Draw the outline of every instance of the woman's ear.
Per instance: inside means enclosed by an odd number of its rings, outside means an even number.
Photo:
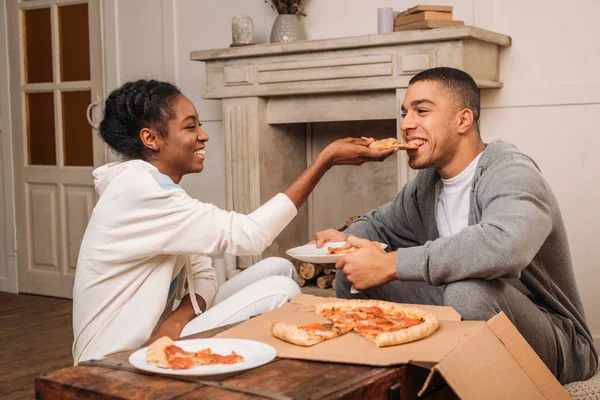
[[[458,132],[462,134],[467,132],[473,127],[474,119],[473,111],[467,108],[463,108],[458,114]]]
[[[154,152],[160,151],[161,141],[161,136],[155,130],[147,128],[143,128],[140,132],[140,138],[142,143],[144,147]]]

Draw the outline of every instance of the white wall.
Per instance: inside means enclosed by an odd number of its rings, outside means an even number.
[[[482,133],[486,141],[503,138],[514,143],[537,160],[558,197],[569,233],[576,275],[592,332],[600,339],[600,297],[596,289],[600,271],[595,264],[600,258],[600,246],[595,244],[596,222],[600,220],[599,167],[595,164],[600,158],[600,126],[595,119],[600,113],[600,55],[597,42],[600,32],[596,17],[600,12],[600,2],[593,0],[576,0],[569,3],[569,18],[563,3],[538,0],[446,0],[441,3],[453,4],[455,18],[472,25],[510,35],[514,44],[501,55],[501,79],[505,85],[503,89],[483,91]],[[223,132],[220,102],[201,99],[205,89],[204,64],[189,61],[189,53],[193,50],[226,47],[231,43],[231,16],[247,12],[254,21],[256,43],[266,43],[276,14],[263,0],[107,0],[108,16],[117,15],[117,29],[106,34],[115,36],[118,49],[108,60],[108,90],[128,79],[148,76],[175,81],[195,104],[211,138],[207,148],[206,168],[202,174],[184,179],[183,185],[194,197],[225,207]],[[306,0],[307,17],[303,21],[308,40],[376,33],[377,7],[392,6],[398,11],[416,4],[440,4],[439,0],[387,0]]]
[[[0,186],[1,190],[0,195],[0,291],[17,292],[17,277],[16,254],[14,235],[15,220],[14,213],[14,194],[12,156],[12,139],[10,127],[9,85],[7,40],[6,2],[0,4],[0,86],[1,90],[0,95]]]

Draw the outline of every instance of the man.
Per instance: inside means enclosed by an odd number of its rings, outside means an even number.
[[[415,150],[408,150],[409,167],[421,170],[415,179],[404,186],[394,200],[367,213],[342,233],[331,229],[316,233],[317,247],[330,240],[346,240],[359,250],[337,260],[336,296],[346,298],[373,298],[406,303],[445,305],[455,308],[465,320],[486,320],[503,310],[561,383],[587,379],[596,371],[598,361],[575,282],[566,231],[556,199],[535,162],[512,145],[500,140],[487,144],[482,141],[478,126],[480,107],[479,91],[473,79],[465,72],[450,68],[435,68],[418,73],[410,82],[402,106],[402,136],[406,141],[421,140],[426,142]],[[384,253],[370,240],[387,243],[393,251]],[[352,294],[351,286],[362,292]]]

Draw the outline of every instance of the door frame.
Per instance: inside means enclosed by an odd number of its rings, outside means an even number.
[[[0,291],[18,293],[18,282],[16,236],[16,228],[14,196],[14,176],[13,169],[11,116],[8,41],[8,23],[6,13],[7,2],[5,0],[0,7],[0,24],[3,28],[0,32],[0,88],[7,88],[0,91],[0,197],[0,227],[3,231],[4,242],[0,244],[0,262],[7,266],[7,276],[0,276]]]

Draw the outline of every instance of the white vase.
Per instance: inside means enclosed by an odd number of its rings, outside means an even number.
[[[305,34],[303,26],[296,15],[290,14],[280,14],[275,20],[271,31],[270,40],[271,43],[305,40]]]

